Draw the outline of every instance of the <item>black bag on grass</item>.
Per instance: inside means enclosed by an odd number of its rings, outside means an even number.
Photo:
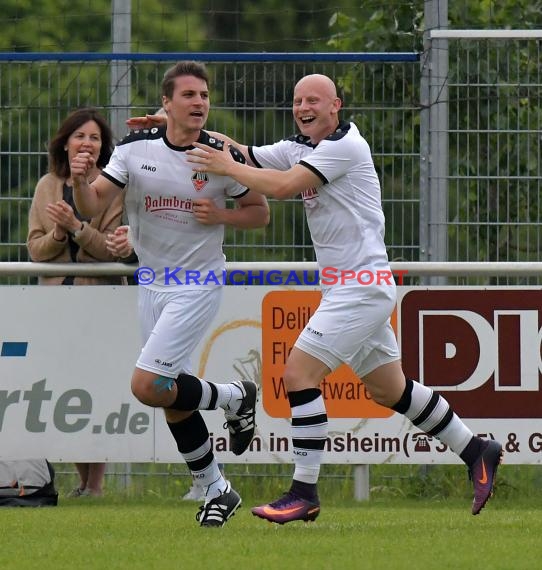
[[[32,507],[49,506],[56,506],[58,502],[58,493],[55,488],[54,483],[55,472],[51,464],[45,459],[27,459],[29,460],[0,461],[0,506],[28,506]]]

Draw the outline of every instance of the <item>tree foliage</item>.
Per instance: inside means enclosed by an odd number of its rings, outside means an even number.
[[[449,160],[451,177],[459,182],[450,183],[449,259],[477,261],[536,260],[540,255],[542,207],[539,199],[540,193],[541,147],[539,129],[542,119],[541,108],[542,92],[538,78],[540,61],[538,42],[520,41],[503,43],[461,40],[449,42],[450,65],[449,118],[450,129]],[[424,2],[391,2],[385,4],[372,2],[364,3],[355,14],[339,12],[330,21],[335,35],[328,44],[338,51],[378,51],[423,50]],[[542,1],[479,1],[462,0],[448,3],[449,29],[538,29],[542,27]],[[388,220],[394,216],[393,203],[385,200],[402,188],[406,198],[418,198],[418,171],[410,180],[394,177],[397,167],[392,158],[381,161],[380,177],[388,183],[384,187],[384,205]],[[383,156],[393,156],[396,149],[419,149],[418,132],[408,133],[406,140],[394,125],[396,118],[391,112],[383,115],[379,125],[386,135],[372,142],[373,150],[379,155],[379,140],[384,140]],[[393,92],[393,81],[408,86],[407,98],[415,105],[419,100],[419,83],[404,81],[400,73],[378,78],[372,89]],[[368,71],[365,65],[363,69],[353,68],[341,81],[346,94],[362,82],[362,75]],[[389,243],[400,243],[400,235],[394,235],[395,225],[387,225]],[[363,127],[366,123],[367,112],[362,109],[356,121]],[[415,125],[418,111],[414,108],[410,118]],[[407,223],[417,223],[415,214]]]

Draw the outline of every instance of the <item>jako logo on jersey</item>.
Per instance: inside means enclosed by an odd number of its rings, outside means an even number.
[[[146,164],[143,164],[141,167],[141,169],[153,172],[157,172],[155,171],[157,170],[155,166],[151,166]]]
[[[208,182],[209,181],[208,177],[206,173],[197,172],[192,175],[192,182],[196,191],[200,192],[205,186]]]

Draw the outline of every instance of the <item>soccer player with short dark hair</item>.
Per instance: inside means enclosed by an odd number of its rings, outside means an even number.
[[[186,279],[187,274],[221,275],[225,268],[225,258],[222,247],[225,225],[241,228],[264,227],[269,221],[269,211],[265,196],[252,192],[232,178],[208,173],[194,173],[186,153],[197,141],[218,149],[223,147],[223,141],[203,130],[210,109],[208,73],[200,62],[182,61],[167,70],[162,83],[162,106],[167,116],[166,125],[132,132],[117,145],[107,166],[91,184],[86,176],[94,163],[89,153],[79,153],[71,162],[75,200],[81,212],[89,216],[102,209],[127,186],[125,201],[132,241],[139,261],[139,313],[144,346],[137,361],[131,384],[134,395],[144,404],[163,408],[170,431],[195,480],[205,488],[205,500],[196,517],[202,526],[222,526],[241,505],[241,498],[222,474],[213,453],[208,431],[200,411],[224,408],[232,453],[239,455],[247,449],[254,435],[257,386],[253,381],[210,383],[192,374],[191,356],[218,311],[222,290],[218,282],[203,283]],[[225,208],[226,197],[235,198],[236,208]]]

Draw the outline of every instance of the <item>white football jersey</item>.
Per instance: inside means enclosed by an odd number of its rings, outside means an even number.
[[[296,135],[273,144],[260,147],[249,147],[249,155],[257,167],[286,170],[298,163],[308,168],[322,180],[323,185],[316,188],[307,188],[302,193],[303,202],[320,272],[327,266],[346,271],[375,270],[390,270],[384,238],[385,221],[381,203],[381,190],[368,143],[360,134],[355,124],[341,122],[336,131],[315,145],[311,144],[309,137]]]
[[[224,225],[201,225],[195,218],[192,211],[193,200],[200,198],[212,198],[218,207],[224,208],[227,196],[239,198],[247,193],[247,189],[231,178],[208,173],[197,173],[192,170],[193,166],[187,161],[185,151],[192,147],[178,147],[171,144],[166,137],[165,127],[137,130],[126,136],[116,147],[108,164],[101,173],[121,188],[127,187],[125,202],[134,248],[138,256],[140,268],[150,268],[155,274],[154,280],[146,286],[158,290],[179,288],[192,289],[216,285],[211,276],[216,275],[218,281],[222,284],[225,268],[225,257],[223,253]],[[197,141],[221,149],[224,143],[210,136],[204,130]],[[232,153],[237,160],[244,161],[241,153]]]

